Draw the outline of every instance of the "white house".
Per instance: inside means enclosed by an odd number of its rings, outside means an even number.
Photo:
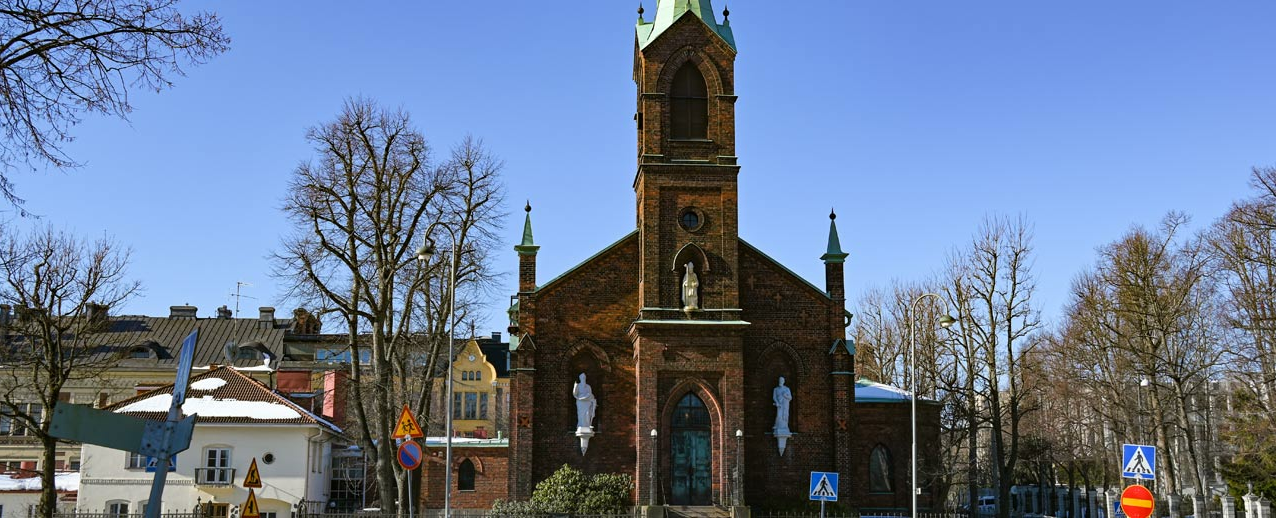
[[[21,474],[0,474],[0,518],[25,518],[33,516],[41,498],[42,480],[36,473],[29,472]],[[62,510],[69,510],[74,507],[75,497],[79,482],[79,473],[71,472],[59,472],[54,475],[58,496],[57,509]]]
[[[255,457],[263,486],[255,492],[262,518],[288,518],[289,512],[302,502],[327,502],[332,451],[345,447],[341,430],[231,367],[219,367],[192,378],[183,410],[186,415],[199,414],[189,449],[176,455],[176,465],[168,475],[163,498],[163,512],[189,512],[200,504],[207,517],[228,517],[246,502],[249,491],[241,486]],[[88,444],[82,447],[81,478],[76,509],[82,512],[139,513],[146,507],[155,468],[145,456]],[[172,384],[111,405],[108,410],[150,419],[163,420],[172,401]]]

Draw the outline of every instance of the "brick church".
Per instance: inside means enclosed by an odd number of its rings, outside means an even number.
[[[844,259],[833,220],[827,244],[813,243],[813,256],[824,248],[825,277],[822,288],[799,277],[739,237],[737,184],[741,170],[735,145],[735,41],[725,9],[719,22],[708,0],[659,0],[654,19],[645,21],[641,8],[636,29],[633,76],[637,86],[637,169],[632,183],[637,199],[637,228],[579,265],[544,284],[537,285],[536,256],[529,206],[522,243],[515,247],[519,260],[517,301],[511,309],[511,382],[508,498],[528,500],[536,484],[567,463],[587,473],[628,473],[635,481],[634,505],[761,505],[807,501],[810,471],[840,472],[839,501],[863,508],[908,508],[909,418],[906,392],[855,379],[855,348],[845,337],[851,317],[845,307]],[[938,451],[937,405],[920,404],[922,465]],[[928,484],[923,487],[922,507],[929,507]],[[630,177],[616,172],[616,184]]]

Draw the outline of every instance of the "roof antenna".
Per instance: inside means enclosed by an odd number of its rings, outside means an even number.
[[[256,299],[256,297],[249,296],[241,294],[241,287],[254,287],[251,283],[241,281],[237,281],[235,293],[230,295],[235,298],[235,306],[234,315],[237,319],[240,309],[240,302],[241,298]]]

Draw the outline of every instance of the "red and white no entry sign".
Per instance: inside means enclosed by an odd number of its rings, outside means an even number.
[[[1154,508],[1154,498],[1150,491],[1145,487],[1138,485],[1133,485],[1126,488],[1121,495],[1121,510],[1130,518],[1147,518],[1151,515]]]

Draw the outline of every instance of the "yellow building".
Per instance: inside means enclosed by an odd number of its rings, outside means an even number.
[[[456,436],[483,438],[494,438],[508,433],[509,354],[508,343],[502,343],[500,334],[494,332],[492,336],[468,340],[457,352],[453,364],[453,428]],[[442,410],[446,389],[446,376],[437,376],[434,381],[434,400],[432,408]],[[444,435],[443,424],[440,419],[431,429],[431,435]]]

